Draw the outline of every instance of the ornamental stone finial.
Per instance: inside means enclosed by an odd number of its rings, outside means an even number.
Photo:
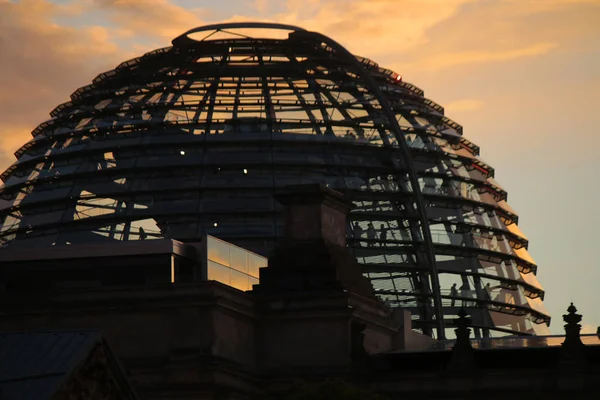
[[[475,366],[474,353],[470,340],[469,341],[471,330],[467,327],[472,323],[463,307],[458,312],[459,317],[456,321],[457,328],[454,331],[456,335],[456,341],[452,349],[452,355],[447,367],[448,371],[458,372],[472,370]]]
[[[568,371],[572,372],[578,370],[584,369],[586,366],[585,347],[581,340],[580,335],[582,316],[578,314],[575,306],[571,303],[567,310],[567,314],[563,315],[565,333],[565,339],[562,344],[561,355],[558,366],[564,371]]]
[[[582,315],[577,314],[577,310],[573,303],[571,303],[567,310],[567,314],[563,315],[563,319],[566,324],[564,325],[565,333],[565,340],[563,345],[581,344],[580,333],[581,327],[580,323],[582,319]]]
[[[471,347],[470,338],[471,329],[467,328],[470,324],[470,318],[467,318],[467,314],[463,307],[458,312],[459,317],[457,321],[457,329],[455,329],[456,339],[456,346],[464,346]]]

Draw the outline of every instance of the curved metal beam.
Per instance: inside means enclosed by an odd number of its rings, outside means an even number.
[[[354,65],[364,80],[368,87],[378,100],[393,132],[395,133],[399,146],[406,161],[410,181],[417,205],[417,210],[422,227],[423,238],[426,249],[426,253],[430,263],[431,281],[436,318],[435,318],[437,334],[437,338],[441,340],[445,339],[442,304],[438,274],[435,258],[434,247],[428,220],[426,213],[424,197],[421,191],[416,172],[412,159],[412,154],[405,140],[395,115],[391,106],[379,88],[376,81],[366,68],[358,61],[356,57],[340,44],[328,37],[317,32],[305,31],[300,32],[302,37],[311,38],[327,44]]]
[[[305,32],[305,29],[296,26],[276,23],[256,22],[234,22],[232,23],[214,24],[198,27],[191,29],[172,40],[172,44],[174,45],[185,42],[187,40],[194,40],[188,37],[190,34],[214,30],[235,29],[259,29],[290,30],[296,32],[302,31]]]

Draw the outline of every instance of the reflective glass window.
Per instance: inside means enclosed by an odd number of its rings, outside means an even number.
[[[248,252],[240,248],[234,246],[230,246],[230,267],[245,274],[248,274]]]
[[[240,290],[241,290],[245,291],[250,289],[249,284],[249,279],[250,277],[246,274],[237,271],[232,269],[230,272],[231,276],[231,280],[229,284],[231,286]]]
[[[209,260],[217,262],[222,265],[230,266],[230,254],[229,245],[222,241],[209,237],[207,240],[207,247],[208,253],[207,255]]]
[[[267,266],[267,259],[254,254],[248,254],[248,272],[250,276],[257,278],[259,278],[259,269]]]
[[[218,281],[225,284],[230,285],[231,279],[231,269],[227,267],[214,262],[209,260],[207,264],[208,271],[207,272],[208,280],[213,280]]]

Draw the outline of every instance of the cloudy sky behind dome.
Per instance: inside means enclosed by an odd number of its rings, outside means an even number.
[[[496,169],[496,178],[509,193],[509,203],[520,214],[520,227],[530,240],[529,252],[539,265],[538,278],[547,291],[545,303],[553,317],[551,331],[562,333],[562,315],[572,300],[584,316],[584,329],[593,333],[600,324],[600,260],[598,256],[600,180],[600,128],[598,108],[600,101],[600,0],[146,0],[0,0],[0,169],[4,171],[15,159],[12,153],[31,138],[30,131],[46,119],[55,106],[68,100],[74,90],[89,83],[98,73],[114,68],[119,62],[170,44],[171,39],[191,28],[215,22],[255,20],[293,24],[328,35],[359,55],[367,57],[401,74],[409,82],[423,89],[427,97],[445,106],[447,116],[463,125],[465,137],[481,146],[481,157]]]

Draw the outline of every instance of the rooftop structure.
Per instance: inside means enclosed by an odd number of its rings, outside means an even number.
[[[468,309],[476,338],[510,334],[546,334],[550,318],[543,305],[544,290],[535,277],[537,266],[527,252],[528,240],[517,226],[518,216],[506,202],[507,192],[493,179],[495,170],[478,157],[479,148],[463,136],[461,126],[445,116],[443,107],[424,97],[422,90],[370,60],[353,55],[331,38],[293,26],[276,24],[238,23],[200,27],[173,39],[172,45],[120,64],[73,93],[70,100],[51,111],[51,118],[34,129],[32,139],[16,151],[17,161],[0,176],[0,253],[65,246],[158,240],[198,242],[208,234],[267,257],[284,234],[283,208],[272,196],[285,186],[306,183],[320,183],[341,192],[353,205],[346,227],[347,243],[378,296],[394,307],[411,311],[414,329],[441,339],[452,335],[460,306]]]
[[[206,245],[165,240],[55,246],[47,252],[46,260],[16,249],[4,252],[0,270],[0,298],[0,331],[19,331],[37,329],[101,329],[123,366],[129,380],[141,399],[309,399],[356,398],[389,398],[452,399],[479,398],[502,399],[561,398],[596,399],[599,387],[600,347],[598,337],[580,334],[582,317],[572,304],[564,315],[565,337],[526,337],[470,339],[472,322],[464,307],[459,310],[454,341],[439,341],[413,331],[409,312],[378,299],[345,239],[345,216],[353,204],[329,187],[302,184],[276,196],[285,207],[285,235],[276,246],[266,266],[258,269],[260,282],[247,292],[233,286],[233,271],[252,276],[249,259],[257,256],[207,236]],[[114,390],[112,398],[131,398],[125,381],[113,362],[98,335],[80,331],[72,333],[26,333],[0,334],[0,354],[7,365],[0,369],[0,389],[7,385],[2,397],[19,398],[24,381],[33,382],[24,389],[36,398],[106,398],[107,389]],[[218,262],[219,271],[229,270],[229,283],[210,280],[211,259]],[[211,255],[211,247],[216,244],[220,251]],[[49,377],[50,387],[39,382]],[[29,280],[43,285],[25,285]],[[81,286],[59,286],[67,282]],[[94,274],[101,279],[89,280]]]
[[[33,253],[27,249],[22,249],[0,252],[0,272],[2,276],[1,288],[7,294],[52,292],[58,290],[82,290],[106,287],[163,285],[173,283],[214,280],[244,291],[252,290],[253,285],[258,284],[259,269],[267,265],[267,259],[219,239],[206,235],[200,242],[184,243],[172,239],[94,244],[81,244],[53,246],[43,252]]]
[[[123,370],[99,331],[37,331],[35,332],[0,332],[0,395],[3,400],[36,399],[95,399],[106,398],[118,400],[134,400],[138,398],[129,383]]]

